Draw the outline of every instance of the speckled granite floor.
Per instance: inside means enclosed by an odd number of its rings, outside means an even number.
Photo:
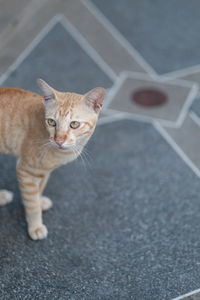
[[[46,189],[46,194],[51,197],[54,203],[53,209],[45,214],[44,218],[49,230],[48,240],[33,242],[27,237],[23,211],[15,174],[15,157],[0,155],[1,168],[0,185],[15,192],[15,201],[0,210],[0,263],[1,267],[0,282],[0,299],[86,299],[181,300],[200,300],[200,241],[199,237],[200,225],[200,116],[198,86],[200,79],[200,61],[198,35],[200,27],[198,15],[200,3],[176,0],[172,3],[145,0],[131,1],[68,0],[68,2],[47,0],[43,1],[32,0],[19,2],[19,6],[4,5],[5,19],[0,20],[0,60],[2,64],[0,71],[5,69],[7,62],[7,71],[1,73],[0,84],[38,91],[35,78],[42,77],[58,89],[82,93],[98,85],[106,88],[108,92],[104,111],[95,133],[88,146],[89,156],[85,165],[79,160],[54,172]],[[153,87],[165,93],[168,101],[161,107],[149,108],[141,107],[131,101],[132,92],[139,88]],[[23,45],[32,40],[20,55],[17,40]],[[15,62],[10,67],[10,61],[15,57]],[[165,73],[173,80],[169,82]]]
[[[133,121],[117,121],[112,123],[99,126],[88,147],[88,151],[92,155],[90,168],[84,169],[81,160],[55,171],[50,181],[46,193],[54,200],[54,209],[45,214],[45,221],[49,229],[49,239],[36,243],[27,238],[24,218],[17,191],[15,198],[15,202],[1,209],[1,233],[0,237],[1,251],[1,298],[6,299],[17,299],[17,295],[26,296],[30,299],[49,299],[48,295],[52,299],[96,299],[168,299],[196,288],[200,279],[200,242],[198,238],[200,229],[199,217],[200,211],[200,187],[198,178],[151,125]],[[13,191],[17,190],[15,176],[12,172],[14,161],[2,156],[1,161],[2,174],[0,183]],[[114,142],[110,143],[111,135]],[[7,174],[12,174],[8,179]]]
[[[91,0],[110,21],[121,33],[151,65],[159,74],[165,73],[200,64],[199,49],[199,33],[200,21],[198,12],[200,7],[199,1],[195,0],[191,3],[186,0],[164,1],[164,0],[159,1],[145,0],[136,1],[128,0],[121,1],[109,0],[111,1],[101,0]]]

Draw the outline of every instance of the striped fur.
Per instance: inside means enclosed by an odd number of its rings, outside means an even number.
[[[50,199],[42,195],[51,172],[56,168],[62,165],[72,161],[80,154],[94,131],[104,96],[104,90],[101,88],[94,89],[84,95],[72,93],[62,93],[55,90],[42,80],[39,80],[39,84],[43,92],[44,97],[38,95],[31,92],[19,89],[0,87],[0,153],[12,153],[18,157],[17,166],[17,175],[25,210],[28,228],[28,232],[31,238],[35,240],[47,237],[47,229],[42,220],[42,210],[46,210],[53,205]],[[4,190],[0,190],[0,205],[3,205],[11,201],[13,196],[11,192]],[[75,129],[71,128],[71,121],[76,121],[80,126]],[[49,126],[48,119],[53,119],[57,126]]]

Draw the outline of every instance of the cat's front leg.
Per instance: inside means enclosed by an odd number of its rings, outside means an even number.
[[[52,207],[52,203],[51,199],[50,199],[46,196],[44,196],[42,195],[45,188],[48,180],[49,178],[50,172],[46,172],[45,175],[45,177],[41,179],[41,181],[39,185],[40,198],[42,210],[45,211],[51,208]]]
[[[28,228],[28,232],[30,237],[34,240],[43,239],[47,237],[48,232],[46,227],[42,221],[42,211],[40,195],[40,183],[42,179],[46,176],[42,173],[34,172],[28,168],[19,164],[17,166],[17,174],[21,192],[22,196],[23,203],[25,208],[25,212]]]

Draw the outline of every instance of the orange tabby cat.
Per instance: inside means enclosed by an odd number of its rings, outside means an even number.
[[[83,149],[94,131],[105,93],[103,88],[96,88],[83,95],[72,93],[63,93],[56,90],[51,87],[44,81],[39,78],[38,83],[44,94],[44,98],[31,92],[19,89],[0,87],[0,152],[13,154],[19,157],[17,163],[17,175],[24,204],[29,235],[33,240],[42,239],[47,236],[47,229],[42,220],[42,210],[47,210],[53,205],[50,199],[42,195],[44,189],[51,171],[60,166],[76,159]],[[13,195],[10,191],[4,190],[0,190],[0,206],[12,201]]]

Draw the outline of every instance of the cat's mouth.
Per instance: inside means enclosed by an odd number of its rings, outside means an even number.
[[[55,143],[53,143],[54,148],[55,148],[61,151],[67,151],[65,152],[70,151],[73,149],[74,145],[59,145]]]
[[[66,148],[60,145],[56,145],[56,147],[60,150],[66,150]]]
[[[65,146],[65,147],[61,145],[58,145],[57,148],[62,151],[66,151],[71,149],[71,147],[69,146]]]
[[[68,152],[71,151],[69,152],[73,151],[74,147],[76,148],[76,143],[67,143],[65,142],[62,144],[55,143],[57,142],[53,140],[55,139],[50,139],[50,143],[53,147],[54,148],[60,151],[64,151]]]

